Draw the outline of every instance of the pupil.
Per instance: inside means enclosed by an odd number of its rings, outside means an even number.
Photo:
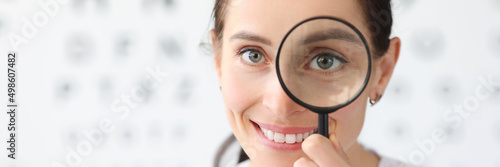
[[[333,64],[333,60],[331,56],[325,55],[320,56],[317,60],[318,64],[321,69],[326,69],[330,68]]]
[[[329,63],[328,62],[328,60],[324,59],[323,59],[322,63],[325,64]]]
[[[252,62],[259,62],[261,58],[258,53],[254,52],[251,52],[250,54],[250,58]]]

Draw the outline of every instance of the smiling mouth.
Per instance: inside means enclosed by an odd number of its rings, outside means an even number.
[[[259,124],[252,121],[253,124],[259,129],[260,129],[263,134],[267,139],[276,143],[285,143],[290,144],[299,143],[301,142],[311,135],[317,133],[318,129],[317,128],[310,130],[306,130],[312,128],[280,128],[281,132],[276,132],[269,129],[280,129],[275,127],[270,127],[273,125],[269,125]],[[293,133],[291,132],[295,131],[298,133]],[[259,126],[262,125],[264,126]],[[264,128],[267,127],[269,128]],[[305,131],[307,132],[302,132]]]

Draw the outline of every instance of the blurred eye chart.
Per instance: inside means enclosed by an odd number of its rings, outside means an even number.
[[[214,66],[209,31],[213,28],[212,12],[214,0],[0,0],[0,58],[2,109],[0,115],[0,167],[27,167],[36,166],[59,167],[185,167],[212,166],[217,149],[232,132],[227,120]],[[400,57],[383,99],[376,106],[367,108],[365,124],[358,140],[366,147],[376,150],[382,155],[413,164],[432,167],[500,167],[500,0],[392,0],[394,22],[392,36],[400,36],[402,43]]]

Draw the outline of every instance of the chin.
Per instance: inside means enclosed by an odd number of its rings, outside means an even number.
[[[261,151],[257,151],[258,155],[253,156],[253,158],[251,158],[252,164],[257,167],[263,166],[264,167],[268,166],[277,167],[289,167],[293,166],[294,162],[300,158],[306,156],[302,153],[299,153],[298,151],[286,153],[280,152],[282,153],[271,152]]]

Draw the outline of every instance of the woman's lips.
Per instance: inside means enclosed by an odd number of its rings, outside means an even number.
[[[259,123],[252,121],[259,137],[264,144],[272,148],[279,150],[295,150],[301,148],[301,142],[310,135],[317,132],[317,127],[282,127],[274,125],[269,124]]]

